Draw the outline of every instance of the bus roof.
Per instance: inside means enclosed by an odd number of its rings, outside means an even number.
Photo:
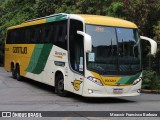
[[[70,14],[62,13],[58,13],[60,14],[54,14],[47,16],[43,17],[30,20],[26,21],[23,23],[19,25],[9,27],[8,29],[11,30],[9,29],[13,29],[29,26],[36,25],[46,23],[57,21],[64,20],[68,18],[66,17]]]
[[[88,24],[100,25],[111,26],[121,27],[130,28],[137,28],[137,26],[133,23],[122,19],[111,17],[105,16],[95,15],[81,14],[71,14],[71,16],[74,15],[74,18],[78,17],[82,17],[83,18],[85,23]],[[46,23],[49,22],[57,21],[67,19],[67,16],[70,15],[65,13],[61,13],[59,14],[55,14],[48,16],[44,17],[31,20],[25,22],[19,25],[14,26],[7,28],[10,29],[14,29],[22,27],[35,25],[40,24]]]
[[[80,16],[84,19],[85,23],[90,24],[100,25],[111,26],[123,27],[128,28],[138,28],[136,27],[138,26],[133,23],[129,21],[117,18],[105,16],[95,15],[80,14],[77,14]]]

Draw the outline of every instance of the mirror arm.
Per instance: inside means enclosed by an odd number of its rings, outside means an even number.
[[[79,34],[83,36],[85,36],[85,33],[81,31],[77,31],[77,34]]]
[[[156,54],[157,50],[157,43],[152,39],[144,36],[140,36],[141,39],[145,40],[150,42],[151,48],[151,54],[154,55]]]
[[[92,43],[91,36],[87,34],[86,33],[81,31],[77,31],[77,34],[82,35],[84,38],[84,46],[85,52],[91,52],[92,50]]]

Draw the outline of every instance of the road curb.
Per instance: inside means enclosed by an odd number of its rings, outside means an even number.
[[[143,89],[142,88],[141,93],[143,93],[156,94],[160,94],[160,90],[147,90]]]

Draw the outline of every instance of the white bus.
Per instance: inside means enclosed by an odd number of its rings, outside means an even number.
[[[16,26],[9,27],[7,31],[7,35],[5,47],[5,68],[7,72],[12,72],[12,76],[18,80],[23,80],[23,77],[29,78],[55,87],[55,91],[58,95],[63,96],[70,92],[87,97],[108,97],[131,96],[135,96],[140,94],[142,81],[142,67],[140,38],[137,27],[134,23],[124,20],[116,18],[96,15],[72,14],[60,13],[41,18],[33,19]],[[158,45],[152,40],[145,37],[140,37],[143,39],[150,41],[151,45],[151,53],[155,54]]]

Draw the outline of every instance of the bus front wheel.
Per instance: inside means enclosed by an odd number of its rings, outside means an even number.
[[[64,97],[68,95],[67,94],[68,92],[64,90],[64,80],[63,75],[59,74],[58,74],[56,78],[55,89],[55,93],[56,93],[60,96]]]

